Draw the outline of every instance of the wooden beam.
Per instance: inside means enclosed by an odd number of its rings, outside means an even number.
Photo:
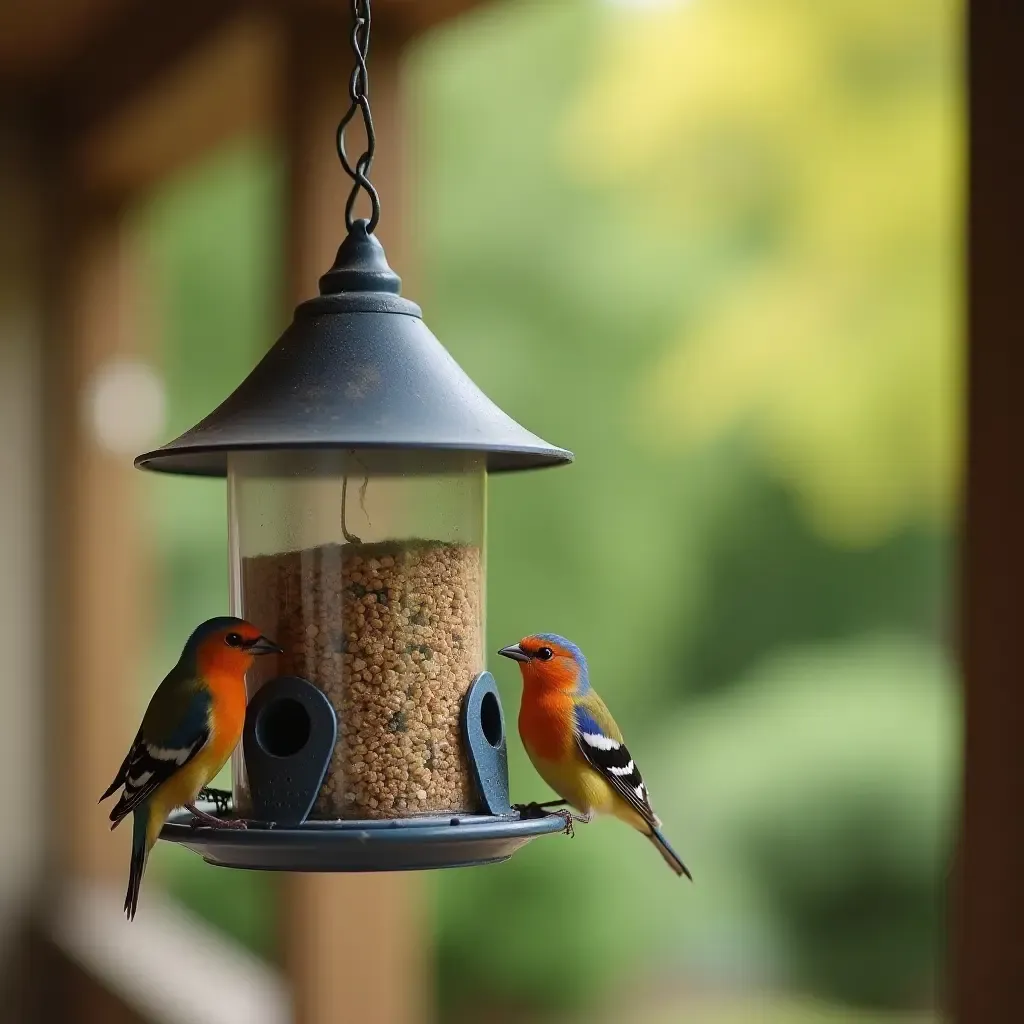
[[[1024,77],[1019,42],[1024,36],[1024,6],[997,0],[973,0],[969,5],[969,113],[970,121],[968,377],[968,424],[966,494],[961,590],[962,663],[966,725],[962,836],[955,895],[953,931],[955,1019],[963,1024],[993,1024],[1024,1019],[1024,872],[1024,711],[1019,654],[1024,570],[1024,345],[1019,296],[1019,240],[1024,232],[1024,139],[1017,127]]]
[[[97,24],[102,23],[119,6],[132,0],[45,0],[45,7],[37,0],[5,0],[0,6],[0,77],[11,83],[37,83],[69,56]]]
[[[392,43],[403,43],[441,24],[483,5],[483,0],[373,0],[372,7],[375,31]],[[345,14],[350,8],[351,0],[305,0],[312,7],[321,7]],[[277,0],[277,2],[287,4],[291,0]]]
[[[415,873],[351,875],[286,875],[280,904],[284,960],[292,984],[297,1024],[335,1024],[342,1019],[368,1024],[416,1024],[430,1017],[421,882]],[[347,104],[348,62],[339,55],[338,39],[345,37],[348,21],[344,11],[341,16],[301,17],[291,23],[284,127],[289,165],[289,217],[290,285],[289,306],[316,293],[317,279],[331,264],[344,234],[344,205],[349,190],[334,150],[334,128]],[[372,176],[380,189],[383,205],[380,234],[392,263],[401,272],[405,262],[402,252],[405,223],[403,121],[401,106],[401,50],[375,38],[371,52],[371,92],[379,145]]]
[[[43,82],[40,108],[53,134],[63,139],[84,136],[120,114],[121,109],[175,67],[181,59],[235,17],[243,6],[242,0],[177,0],[172,4],[159,5],[132,3],[121,4],[105,17],[93,16],[79,28],[76,47]]]
[[[45,242],[49,228],[46,198],[28,127],[0,116],[0,310],[0,434],[4,445],[0,461],[0,648],[5,653],[0,685],[0,820],[7,822],[0,861],[0,1004],[10,1020],[40,1019],[18,1014],[29,983],[17,961],[19,946],[25,951],[25,926],[45,882],[44,844],[49,823],[47,777],[52,762],[44,684],[43,564],[46,552],[43,527],[43,431],[46,423],[41,354],[45,332]]]
[[[151,75],[170,65],[207,33],[243,11],[256,12],[261,8],[294,9],[303,5],[337,13],[347,11],[349,0],[176,0],[174,4],[155,5],[122,0],[45,0],[45,7],[37,0],[5,0],[0,6],[0,80],[7,89],[42,89],[58,102],[51,111],[64,125],[82,125],[105,120],[126,97],[144,90]],[[373,0],[376,23],[383,34],[405,41],[480,4],[481,0]]]
[[[279,35],[268,17],[255,13],[237,16],[221,24],[210,25],[189,49],[178,52],[177,60],[150,75],[145,89],[128,94],[100,120],[82,122],[88,129],[74,135],[70,143],[69,159],[85,188],[94,193],[138,194],[209,152],[231,137],[266,130],[273,120],[276,105],[275,86],[279,81]]]
[[[41,81],[19,86],[8,79],[4,92],[10,101],[31,104],[35,121],[43,126],[58,162],[71,165],[93,191],[119,195],[142,191],[235,133],[260,130],[273,120],[274,95],[268,92],[269,84],[281,79],[270,67],[280,56],[274,48],[275,35],[267,26],[295,14],[328,30],[330,35],[317,41],[320,49],[332,51],[334,62],[347,68],[350,7],[344,0],[182,0],[170,5],[122,4],[97,8],[93,18],[78,17],[74,47]],[[481,0],[374,0],[374,52],[399,48],[417,35],[476,6]],[[4,82],[5,65],[0,59],[0,83]]]

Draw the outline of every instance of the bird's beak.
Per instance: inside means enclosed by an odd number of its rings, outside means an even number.
[[[503,648],[498,651],[500,655],[519,662],[529,662],[530,656],[521,648],[519,644],[514,644]]]
[[[284,653],[282,648],[266,637],[262,635],[246,647],[247,652],[253,655],[280,654]]]

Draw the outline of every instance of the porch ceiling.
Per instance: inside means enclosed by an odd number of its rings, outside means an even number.
[[[0,80],[8,90],[20,86],[33,89],[45,88],[71,62],[79,61],[94,47],[103,48],[104,40],[111,34],[121,35],[120,25],[125,17],[137,22],[137,0],[4,0],[0,5]],[[374,20],[381,31],[411,37],[478,4],[482,0],[373,0]],[[205,5],[213,20],[218,13],[227,14],[241,9],[310,7],[347,9],[349,0],[207,0]],[[173,23],[178,17],[179,4],[146,4],[146,18]]]

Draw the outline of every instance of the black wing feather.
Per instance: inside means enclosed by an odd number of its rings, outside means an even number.
[[[100,804],[111,796],[125,784],[136,746],[142,742],[142,729],[140,728],[135,739],[116,775],[113,781],[107,789],[99,799]]]
[[[123,780],[124,790],[118,802],[109,814],[114,827],[139,805],[155,792],[158,787],[188,763],[203,749],[210,737],[210,732],[208,728],[197,735],[190,747],[165,749],[147,743],[140,733],[126,759]]]
[[[583,707],[576,707],[576,738],[578,747],[589,764],[594,767],[653,829],[660,826],[660,821],[651,806],[646,786],[641,774],[624,743],[608,736],[593,717]]]

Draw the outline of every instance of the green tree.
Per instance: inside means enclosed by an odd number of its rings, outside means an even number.
[[[833,0],[717,0],[672,5],[646,15],[611,18],[564,138],[564,159],[582,182],[617,192],[649,233],[676,236],[725,268],[636,388],[637,427],[645,438],[667,449],[697,446],[729,432],[742,431],[772,473],[796,489],[816,529],[841,542],[867,545],[913,521],[949,524],[957,478],[960,287],[958,238],[962,187],[958,0]]]

